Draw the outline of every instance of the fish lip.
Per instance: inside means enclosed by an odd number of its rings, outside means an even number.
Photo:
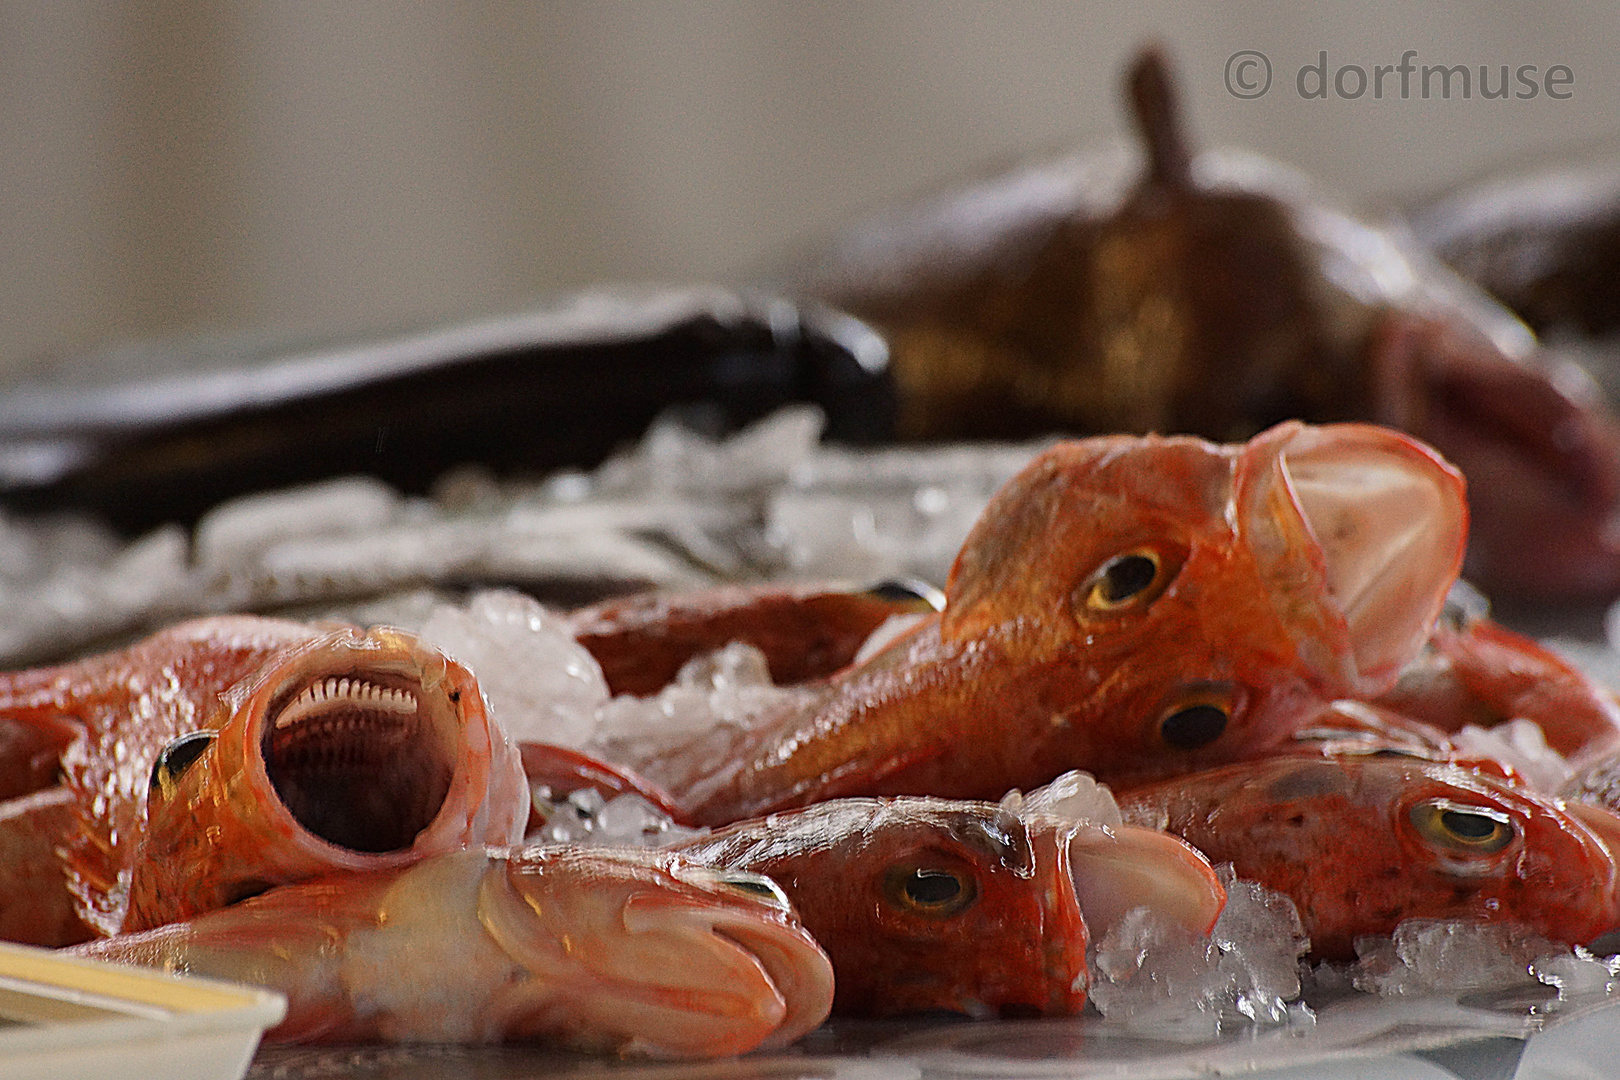
[[[1591,834],[1595,842],[1608,854],[1611,871],[1605,888],[1611,925],[1610,930],[1620,929],[1620,816],[1604,807],[1568,799],[1563,805],[1564,810]]]
[[[1063,845],[1077,900],[1093,939],[1103,939],[1130,909],[1145,906],[1199,935],[1209,934],[1224,907],[1226,894],[1208,860],[1193,847],[1167,832],[1131,825],[1104,826],[1077,822],[1069,830]]]
[[[365,633],[348,627],[314,640],[268,673],[255,688],[247,704],[242,747],[244,771],[262,794],[261,803],[277,831],[294,837],[297,847],[327,867],[341,869],[387,868],[488,839],[480,830],[482,810],[490,791],[498,748],[483,709],[482,698],[471,675],[437,651],[402,632],[379,627]],[[281,709],[309,685],[328,677],[357,674],[386,685],[407,686],[420,697],[423,729],[412,738],[449,771],[448,783],[432,814],[423,814],[423,825],[406,844],[379,850],[357,848],[332,840],[310,825],[289,804],[276,780],[269,747]],[[429,707],[430,695],[442,695],[444,700]]]
[[[709,937],[757,966],[776,993],[780,1010],[771,1033],[755,1045],[762,1050],[787,1046],[820,1025],[831,1011],[834,989],[832,963],[823,950],[798,923],[791,905],[774,904],[764,899],[713,904],[637,892],[623,903],[622,919],[625,929],[632,934],[669,930],[672,925]],[[676,878],[711,893],[722,872],[694,865],[673,869]],[[719,1004],[737,995],[725,987],[707,992],[683,988],[682,995],[688,1000],[711,1000]],[[639,989],[627,982],[621,989],[635,997]],[[652,989],[641,996],[657,997],[665,991]]]
[[[1290,420],[1256,436],[1240,450],[1233,478],[1238,530],[1302,659],[1337,688],[1352,695],[1375,694],[1388,688],[1425,641],[1462,566],[1468,518],[1462,475],[1427,445],[1398,432],[1368,424],[1307,425]]]

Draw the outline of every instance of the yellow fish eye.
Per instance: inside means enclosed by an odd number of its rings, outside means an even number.
[[[977,899],[977,886],[971,877],[958,871],[934,867],[903,866],[891,868],[885,877],[885,891],[889,899],[903,910],[932,917],[950,917],[967,909]]]
[[[154,765],[149,781],[149,790],[161,793],[165,798],[172,797],[177,780],[215,741],[218,733],[208,730],[188,733],[170,742],[160,753]]]
[[[1424,840],[1455,852],[1470,854],[1495,854],[1505,849],[1518,834],[1510,816],[1498,810],[1437,799],[1424,802],[1413,807],[1408,816]]]
[[[1139,600],[1150,599],[1156,594],[1155,587],[1164,584],[1163,563],[1157,552],[1147,548],[1140,548],[1114,556],[1093,573],[1082,586],[1084,606],[1095,613],[1113,611]]]

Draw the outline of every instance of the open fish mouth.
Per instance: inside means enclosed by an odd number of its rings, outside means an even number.
[[[454,690],[442,684],[429,690],[413,673],[383,668],[355,668],[311,674],[282,689],[271,705],[260,741],[265,771],[286,809],[304,829],[327,842],[357,852],[378,854],[406,849],[437,817],[449,794],[456,769],[460,722]]]
[[[1338,424],[1313,427],[1289,421],[1257,437],[1247,446],[1237,472],[1239,525],[1285,623],[1293,628],[1302,658],[1354,694],[1385,690],[1425,641],[1461,566],[1467,530],[1467,510],[1461,474],[1425,445],[1399,433],[1370,425]]]

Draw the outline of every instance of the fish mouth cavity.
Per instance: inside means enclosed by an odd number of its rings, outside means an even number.
[[[408,849],[441,812],[456,772],[459,712],[443,688],[424,689],[420,679],[405,671],[354,669],[306,676],[280,691],[268,712],[261,743],[265,771],[287,811],[308,832],[333,845],[358,852],[380,854]]]

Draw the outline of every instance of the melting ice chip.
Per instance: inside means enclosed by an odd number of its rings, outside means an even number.
[[[1289,898],[1253,882],[1236,879],[1230,864],[1222,864],[1216,871],[1228,894],[1227,904],[1209,937],[1199,936],[1143,907],[1131,911],[1093,948],[1091,1001],[1106,1018],[1155,1036],[1181,1040],[1208,1040],[1239,1024],[1312,1024],[1315,1015],[1300,1002],[1299,959],[1310,947],[1296,909]]]

